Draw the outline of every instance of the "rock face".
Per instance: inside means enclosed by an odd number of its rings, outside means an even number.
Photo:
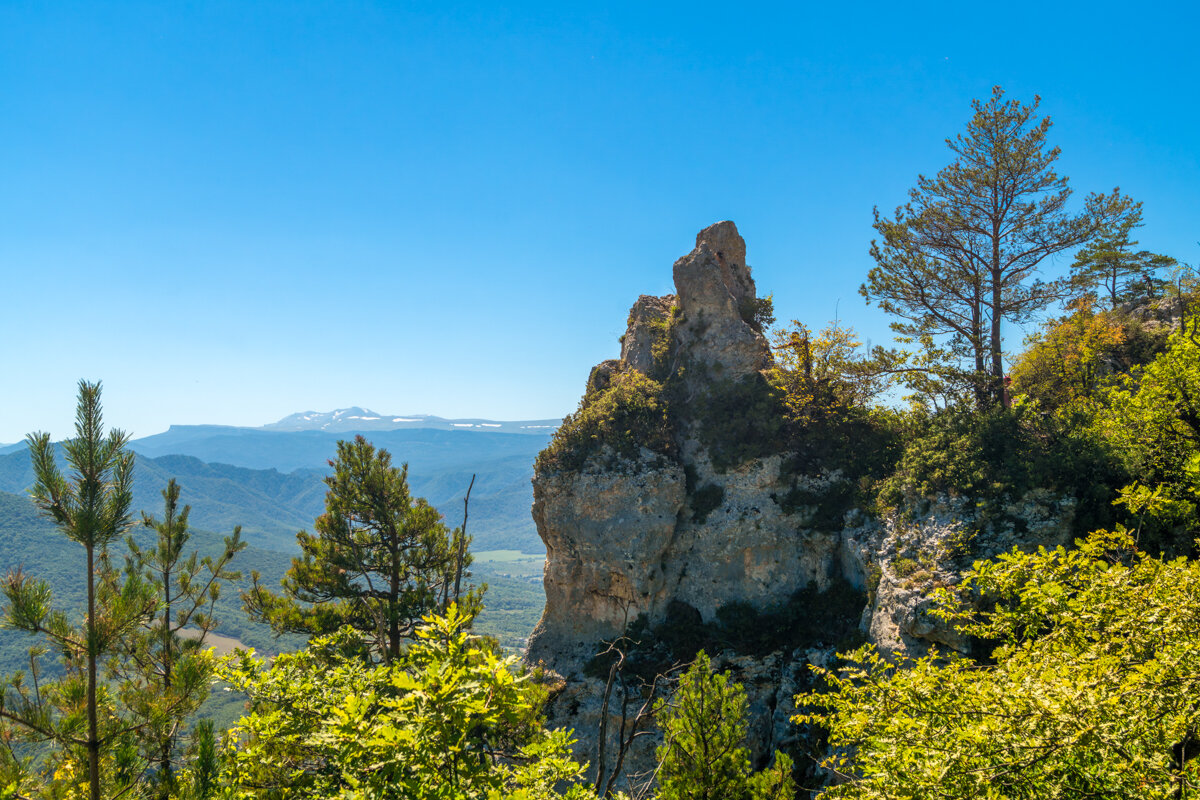
[[[665,386],[674,380],[671,452],[653,452],[643,447],[634,457],[602,450],[577,469],[538,469],[534,479],[534,520],[547,549],[545,612],[529,643],[528,659],[563,675],[566,684],[549,707],[551,724],[575,729],[579,757],[595,759],[603,682],[584,673],[586,663],[641,615],[652,625],[662,623],[670,609],[684,608],[704,622],[713,622],[721,608],[735,602],[770,609],[809,585],[821,589],[842,578],[862,587],[865,579],[855,550],[846,548],[839,515],[832,526],[815,524],[813,507],[786,503],[780,499],[797,485],[816,497],[841,479],[828,473],[782,479],[783,454],[748,459],[718,469],[702,434],[702,413],[711,385],[753,381],[771,364],[770,349],[753,318],[758,303],[743,240],[733,222],[720,222],[699,232],[694,250],[674,263],[675,296],[638,298],[630,312],[619,359],[602,362],[589,375],[587,398],[598,396],[633,371]],[[803,651],[776,652],[763,659],[725,653],[716,663],[734,670],[748,689],[754,754],[761,761],[797,734],[788,721],[792,695],[808,676],[809,652]],[[655,738],[644,737],[625,762],[630,776],[652,763]]]
[[[667,578],[664,568],[675,533],[677,517],[685,502],[685,479],[681,465],[671,464],[656,469],[602,470],[539,476],[535,479],[533,517],[547,547],[545,582],[547,598],[544,614],[531,642],[531,653],[555,667],[592,657],[596,643],[624,630],[651,598],[663,595]],[[642,457],[647,464],[655,461],[654,453],[645,452]]]
[[[812,582],[821,587],[844,573],[840,533],[814,530],[805,525],[806,510],[779,506],[780,456],[751,460],[723,472],[715,470],[684,404],[675,420],[679,456],[668,458],[646,451],[615,466],[606,458],[573,472],[538,472],[534,479],[534,520],[547,549],[545,580],[547,599],[544,615],[530,642],[529,656],[567,675],[596,653],[598,643],[618,636],[642,613],[652,622],[663,619],[671,602],[683,602],[697,610],[705,621],[713,619],[719,607],[735,601],[767,608]],[[742,311],[756,300],[754,283],[745,260],[745,243],[732,222],[720,222],[700,232],[695,249],[674,264],[676,296],[639,298],[631,309],[620,360],[607,361],[593,369],[588,389],[602,390],[625,369],[665,379],[674,364],[700,365],[726,381],[753,376],[771,364],[767,342]],[[656,360],[655,348],[668,354]]]
[[[733,222],[723,221],[711,226],[698,233],[695,250],[674,263],[673,276],[684,321],[679,330],[679,344],[695,358],[711,365],[720,377],[736,379],[759,371],[770,365],[769,346],[761,333],[753,329],[748,318],[752,316],[756,299],[754,282],[745,261],[746,245]]]
[[[527,659],[560,675],[564,682],[547,709],[550,724],[575,730],[577,756],[596,759],[604,682],[587,663],[638,619],[648,626],[715,623],[725,609],[773,610],[787,603],[794,614],[819,620],[830,629],[752,656],[732,651],[712,653],[717,669],[730,669],[747,690],[751,749],[760,768],[777,747],[792,748],[794,757],[809,749],[819,733],[792,726],[793,694],[812,685],[809,665],[828,666],[845,630],[854,630],[886,651],[920,656],[934,646],[967,652],[971,644],[929,613],[932,589],[954,583],[971,560],[1032,543],[1056,543],[1065,537],[1072,509],[1051,497],[1029,496],[1005,511],[1022,529],[990,530],[967,541],[971,509],[962,503],[935,499],[920,520],[898,513],[883,521],[844,506],[848,481],[838,469],[800,468],[788,452],[739,448],[741,440],[771,441],[771,415],[756,417],[750,406],[771,362],[770,349],[754,318],[760,303],[736,226],[726,220],[700,231],[694,250],[674,263],[675,295],[638,298],[631,309],[619,359],[604,361],[591,372],[583,405],[605,409],[618,389],[631,384],[643,392],[629,416],[618,417],[610,436],[670,406],[662,421],[670,435],[655,435],[657,452],[642,446],[583,448],[581,459],[540,462],[534,477],[534,520],[547,549],[545,613],[530,640]],[[624,786],[636,788],[636,774],[652,768],[656,735],[641,737],[626,759]],[[619,714],[610,705],[608,753],[615,753]],[[842,600],[819,609],[828,588],[838,588]],[[596,440],[598,428],[580,429],[581,446]],[[558,434],[569,435],[570,419]],[[822,779],[809,773],[810,787]]]
[[[627,332],[622,341],[621,359],[616,362],[606,362],[624,366],[650,376],[655,370],[654,345],[658,339],[656,330],[668,324],[677,298],[673,295],[662,297],[641,295],[630,310]]]

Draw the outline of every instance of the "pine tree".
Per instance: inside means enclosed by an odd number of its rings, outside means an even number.
[[[747,742],[747,702],[743,686],[730,680],[728,673],[713,674],[710,658],[701,649],[692,665],[681,677],[677,690],[669,701],[660,701],[656,709],[664,736],[664,744],[658,748],[660,800],[790,800],[795,792],[791,758],[777,751],[774,766],[760,773],[752,773]]]
[[[1080,245],[1123,220],[1138,207],[1116,189],[1111,194],[1089,195],[1080,214],[1069,213],[1066,206],[1072,193],[1067,178],[1053,172],[1060,149],[1047,147],[1050,118],[1036,119],[1039,97],[1031,105],[1004,99],[1003,89],[995,87],[988,102],[973,101],[974,114],[965,132],[946,142],[957,158],[932,179],[920,176],[907,204],[896,209],[894,220],[883,217],[876,208],[874,227],[882,238],[872,243],[871,254],[876,263],[860,291],[870,302],[903,319],[892,326],[906,341],[921,345],[926,371],[973,394],[980,406],[998,403],[1002,395],[1004,324],[1024,322],[1062,294],[1062,287],[1036,279],[1045,259]]]
[[[240,539],[240,526],[224,542],[223,550],[215,559],[211,556],[200,558],[195,550],[185,558],[183,552],[190,538],[188,519],[191,506],[178,507],[180,488],[173,478],[163,492],[164,514],[162,521],[144,513],[143,525],[158,534],[152,546],[144,549],[128,536],[127,574],[139,577],[154,589],[160,600],[157,617],[142,633],[126,642],[126,656],[115,667],[126,680],[142,682],[157,706],[143,735],[150,749],[150,760],[156,761],[159,796],[166,800],[175,788],[175,762],[185,717],[196,710],[207,696],[211,668],[202,654],[207,636],[217,624],[212,612],[220,593],[220,583],[240,579],[240,574],[227,568],[232,558],[246,546]]]
[[[1071,280],[1079,290],[1086,292],[1102,287],[1108,296],[1113,311],[1117,308],[1123,289],[1129,289],[1139,285],[1153,288],[1155,284],[1155,273],[1161,270],[1169,270],[1178,264],[1174,258],[1145,251],[1132,251],[1138,242],[1130,238],[1131,232],[1142,224],[1139,211],[1103,232],[1101,236],[1078,252],[1071,268]]]
[[[316,536],[303,531],[296,535],[302,551],[281,582],[283,594],[273,593],[261,586],[256,572],[251,590],[242,595],[247,611],[255,618],[269,623],[276,632],[330,633],[347,624],[360,632],[370,648],[388,664],[400,654],[402,641],[411,638],[424,615],[454,600],[471,607],[478,605],[479,591],[471,591],[455,599],[456,576],[471,562],[464,532],[446,528],[437,510],[423,499],[412,499],[407,482],[407,466],[393,467],[390,454],[358,436],[354,441],[339,441],[336,461],[329,462],[335,472],[327,478],[326,512],[315,521]]]
[[[52,609],[49,585],[18,570],[9,572],[3,588],[8,601],[4,621],[9,626],[45,637],[51,647],[38,647],[31,651],[30,684],[21,673],[7,678],[0,701],[0,716],[12,723],[29,739],[56,744],[67,772],[72,772],[71,753],[82,749],[86,755],[89,799],[100,800],[103,758],[114,782],[125,787],[134,783],[139,775],[131,743],[141,721],[128,716],[128,686],[101,680],[102,664],[153,614],[157,599],[152,588],[134,575],[123,581],[108,559],[108,546],[129,530],[133,456],[126,448],[127,436],[118,429],[104,435],[100,400],[101,384],[80,381],[74,437],[61,445],[71,473],[68,479],[58,467],[49,433],[30,434],[28,440],[35,478],[31,497],[68,539],[82,546],[86,554],[86,615],[81,625],[73,625],[65,612]],[[44,683],[38,659],[51,650],[62,655],[63,677]]]

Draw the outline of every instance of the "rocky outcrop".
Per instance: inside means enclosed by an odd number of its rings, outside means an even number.
[[[612,640],[641,614],[653,622],[663,619],[670,603],[684,603],[698,611],[703,620],[712,620],[720,607],[736,601],[767,608],[811,583],[822,587],[845,572],[839,531],[819,531],[808,524],[810,509],[780,506],[782,456],[754,459],[722,471],[715,469],[694,424],[693,404],[703,403],[703,387],[683,389],[681,406],[673,411],[677,454],[670,458],[644,450],[636,459],[596,458],[580,470],[536,473],[534,480],[534,518],[547,550],[545,614],[530,641],[529,656],[564,674],[575,673],[603,640]],[[602,362],[589,377],[589,392],[604,391],[621,372],[630,370],[663,380],[685,363],[691,373],[706,368],[727,380],[753,376],[771,364],[768,344],[742,312],[756,301],[754,281],[745,260],[745,243],[732,222],[720,222],[700,232],[694,250],[674,264],[676,296],[639,298],[631,309],[620,360]]]
[[[785,501],[801,489],[806,497],[817,497],[843,480],[839,474],[793,475],[785,469],[785,454],[748,458],[716,466],[703,433],[713,414],[702,424],[713,386],[755,380],[771,363],[769,346],[753,320],[758,302],[743,240],[733,222],[720,222],[700,232],[693,250],[674,264],[675,294],[663,297],[642,296],[632,305],[619,359],[602,362],[590,374],[585,403],[595,402],[632,372],[663,388],[659,402],[670,405],[671,447],[656,452],[643,448],[634,456],[601,447],[578,468],[539,468],[534,479],[534,520],[547,549],[545,612],[529,643],[528,659],[561,675],[565,680],[549,709],[551,724],[574,728],[579,756],[595,759],[603,682],[585,669],[590,659],[640,617],[653,627],[681,608],[699,623],[712,623],[724,607],[739,603],[764,609],[779,605],[807,586],[819,590],[845,579],[863,588],[866,580],[854,550],[846,548],[839,514],[818,514],[814,506]],[[815,648],[785,649],[762,658],[725,653],[715,663],[735,671],[748,689],[754,754],[760,761],[795,737],[790,696],[811,676],[806,664],[833,651],[831,642]],[[652,763],[655,737],[645,737],[628,757],[626,770],[631,776]],[[861,604],[851,612],[856,623]],[[609,734],[620,726],[615,717]]]
[[[733,222],[726,221],[715,224],[698,233],[695,250],[675,262],[673,274],[683,321],[678,330],[679,345],[697,363],[708,365],[719,378],[735,379],[758,372],[770,364],[770,352],[766,340],[751,324],[756,297],[755,285],[745,261],[746,247]]]
[[[1016,548],[1026,550],[1042,546],[1052,547],[1069,543],[1075,501],[1038,490],[1005,507],[1006,524],[980,522],[966,499],[934,498],[925,514],[913,520],[896,511],[879,521],[859,515],[861,524],[843,531],[846,549],[860,565],[856,571],[868,577],[870,603],[863,616],[863,626],[869,638],[883,653],[919,657],[934,649],[971,654],[972,643],[946,621],[932,614],[934,590],[958,584],[964,571],[977,559],[988,559]]]
[[[619,633],[640,614],[650,610],[663,593],[668,579],[666,570],[678,518],[686,500],[684,470],[678,463],[659,466],[657,455],[643,450],[640,464],[627,464],[625,470],[595,469],[579,472],[539,475],[534,484],[533,517],[547,547],[545,582],[547,598],[544,614],[531,638],[529,656],[565,671],[596,654],[596,644]]]
[[[673,295],[662,297],[643,295],[634,303],[629,315],[626,334],[622,338],[621,359],[615,363],[649,376],[656,373],[655,345],[661,341],[662,333],[669,325],[677,297]]]
[[[544,615],[530,640],[527,658],[563,678],[548,709],[550,724],[574,729],[581,758],[595,759],[606,670],[588,662],[638,620],[641,631],[724,625],[748,608],[767,614],[786,605],[793,627],[806,633],[754,651],[710,653],[718,669],[729,668],[748,690],[752,750],[760,767],[777,747],[805,750],[818,734],[791,725],[793,694],[811,685],[811,665],[826,666],[855,629],[887,651],[919,656],[935,646],[966,652],[972,644],[930,613],[932,590],[955,582],[973,557],[987,557],[1016,546],[1062,540],[1071,509],[1049,497],[1031,495],[1005,511],[1011,527],[975,526],[966,505],[942,499],[917,518],[898,513],[881,520],[847,506],[849,479],[839,470],[784,451],[772,442],[780,416],[753,417],[750,407],[768,388],[762,372],[771,366],[770,349],[755,321],[760,308],[743,241],[733,222],[720,222],[699,232],[694,249],[674,263],[675,295],[638,298],[630,312],[619,359],[604,361],[592,371],[579,417],[565,421],[550,449],[575,447],[570,456],[540,460],[534,479],[534,518],[547,550]],[[643,737],[625,762],[628,776],[652,765],[655,737]],[[619,710],[610,705],[608,752],[615,752]],[[636,426],[647,424],[652,435],[637,439]]]

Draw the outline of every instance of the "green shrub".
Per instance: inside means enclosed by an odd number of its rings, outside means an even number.
[[[677,306],[672,306],[668,316],[663,319],[651,319],[650,324],[654,337],[651,347],[651,352],[654,364],[652,374],[656,380],[665,381],[670,377],[673,366],[672,362],[676,347],[675,330],[682,317],[681,309]]]
[[[905,506],[919,512],[923,503],[939,496],[971,498],[981,513],[981,523],[1009,521],[1003,507],[1037,488],[1076,499],[1075,530],[1079,535],[1113,522],[1112,501],[1118,488],[1129,479],[1108,445],[1079,419],[1041,413],[1034,404],[979,411],[954,408],[934,414],[914,413],[908,420],[904,450],[894,471],[879,484],[876,500],[883,507]]]
[[[783,394],[760,375],[756,374],[735,381],[728,379],[714,381],[688,407],[688,412],[697,423],[699,437],[718,472],[724,472],[750,460],[781,452],[786,445]]]
[[[580,470],[591,457],[606,453],[612,458],[634,459],[642,447],[664,456],[674,456],[675,447],[667,415],[662,385],[636,371],[630,370],[615,374],[607,388],[588,392],[581,401],[579,409],[565,419],[546,449],[538,455],[535,466],[538,471]]]
[[[760,333],[765,333],[776,321],[773,303],[773,295],[760,298],[748,295],[739,302],[739,314],[744,322]]]

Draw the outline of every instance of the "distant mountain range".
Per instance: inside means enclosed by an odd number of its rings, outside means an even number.
[[[532,464],[537,453],[545,447],[558,420],[513,422],[464,421],[422,416],[417,427],[361,429],[356,425],[380,422],[379,416],[359,407],[321,414],[296,414],[262,428],[207,425],[171,426],[167,432],[134,440],[130,446],[138,455],[135,477],[134,508],[160,514],[161,491],[171,476],[182,486],[182,501],[193,505],[193,524],[205,530],[228,531],[235,524],[242,525],[247,539],[260,547],[283,552],[295,550],[295,532],[310,527],[323,508],[328,461],[336,456],[336,441],[361,433],[379,447],[389,449],[396,464],[409,463],[409,483],[414,495],[424,497],[441,510],[452,527],[462,521],[462,501],[473,474],[477,476],[471,495],[469,533],[473,535],[475,550],[512,549],[536,554],[544,550],[530,516]],[[33,476],[24,442],[0,450],[0,491],[22,493],[32,484]],[[315,427],[298,429],[301,422]]]
[[[161,492],[172,477],[181,485],[181,501],[192,507],[190,520],[202,550],[215,550],[222,536],[240,524],[250,548],[239,560],[245,574],[257,568],[269,585],[276,583],[297,550],[295,533],[311,526],[324,509],[325,477],[339,441],[360,434],[392,454],[394,464],[408,463],[412,495],[425,498],[442,511],[449,526],[461,525],[464,495],[473,475],[477,476],[470,497],[469,532],[474,552],[516,550],[540,555],[545,550],[531,518],[533,460],[548,443],[560,420],[497,422],[486,420],[451,420],[424,415],[386,417],[357,407],[326,413],[306,412],[258,428],[210,425],[173,425],[165,432],[132,441],[130,447],[136,454],[133,509],[157,515],[162,513]],[[26,494],[34,479],[25,442],[0,447],[0,563],[28,568],[32,574],[49,579],[60,602],[73,606],[80,602],[77,565],[80,555],[33,507]],[[541,561],[535,558],[509,564],[500,561],[477,563],[477,579],[490,583],[487,608],[479,623],[511,648],[521,645],[539,616],[544,598],[540,584]],[[221,632],[264,649],[272,647],[269,632],[245,619],[235,590],[220,601]],[[21,634],[0,630],[0,674],[19,667],[27,643]],[[148,535],[139,525],[134,535]]]
[[[532,434],[543,434],[554,431],[561,423],[561,419],[528,420],[522,421],[499,421],[484,419],[449,419],[428,415],[404,415],[382,414],[358,407],[353,407],[329,412],[301,412],[290,415],[277,422],[261,426],[262,430],[291,431],[316,430],[330,432],[358,432],[420,429],[461,430]]]

